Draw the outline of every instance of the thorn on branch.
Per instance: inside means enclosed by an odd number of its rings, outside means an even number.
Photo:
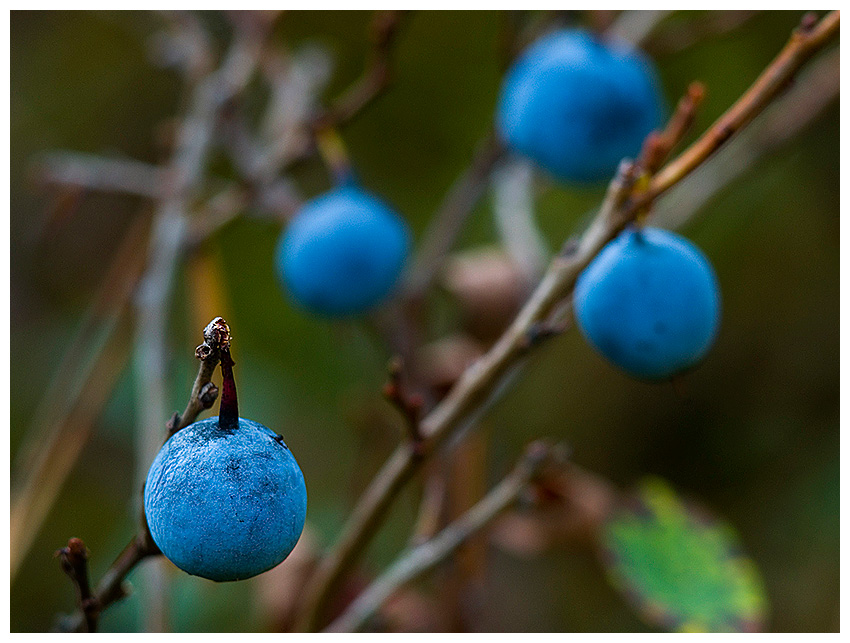
[[[569,459],[570,450],[563,442],[553,445],[545,440],[537,440],[528,445],[523,456],[520,466],[526,468],[527,476],[530,481],[537,481],[554,470],[560,470]]]
[[[663,131],[651,133],[645,140],[639,157],[638,164],[644,171],[651,175],[658,171],[673,150],[682,140],[694,122],[697,110],[705,98],[706,89],[703,83],[696,81],[690,84],[684,96],[680,99],[674,112]]]
[[[573,235],[566,240],[563,245],[559,253],[558,252],[558,256],[562,258],[567,258],[575,254],[579,248],[579,238],[577,235]]]
[[[176,428],[180,425],[181,419],[179,412],[174,412],[170,419],[166,422],[166,428],[169,434],[176,432]]]
[[[798,30],[802,33],[810,32],[818,23],[818,17],[817,13],[811,11],[804,14],[799,25]]]
[[[384,395],[400,412],[405,420],[409,439],[414,447],[420,444],[423,437],[420,430],[420,421],[425,398],[420,394],[409,391],[403,380],[403,360],[396,355],[388,364],[389,381],[385,385],[383,391]]]
[[[531,326],[526,333],[525,338],[525,347],[528,349],[535,347],[547,340],[563,333],[569,328],[569,323],[563,319],[559,321],[545,321],[536,323]]]

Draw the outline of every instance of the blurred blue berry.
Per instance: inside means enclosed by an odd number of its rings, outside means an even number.
[[[337,188],[310,201],[297,213],[284,232],[277,247],[276,265],[280,278],[295,301],[308,311],[325,316],[344,316],[362,313],[380,304],[390,293],[398,280],[409,251],[411,235],[404,220],[377,198],[352,185]]]
[[[694,366],[706,355],[716,336],[720,317],[720,298],[718,284],[712,267],[702,252],[686,239],[672,232],[653,228],[627,230],[604,247],[578,278],[574,294],[575,315],[580,329],[587,340],[610,361],[634,377],[651,380],[667,379]]]
[[[603,42],[582,31],[560,30],[543,37],[528,48],[510,69],[503,84],[497,112],[497,124],[500,134],[510,148],[530,158],[560,180],[584,183],[612,178],[621,160],[627,157],[634,158],[640,151],[644,138],[662,123],[664,102],[652,63],[639,52],[621,43]]]

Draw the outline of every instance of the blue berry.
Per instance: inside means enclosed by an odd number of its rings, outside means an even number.
[[[384,203],[357,187],[349,185],[333,190],[308,202],[292,220],[279,241],[276,257],[276,265],[280,278],[296,302],[313,313],[326,316],[347,316],[364,312],[381,303],[390,294],[398,279],[410,248],[410,235],[406,223]]]
[[[610,361],[634,377],[651,380],[664,380],[693,367],[705,356],[716,336],[720,314],[720,296],[715,274],[708,260],[699,249],[683,237],[668,231],[652,228],[635,229],[630,228],[604,247],[578,278],[574,294],[575,315],[580,329],[587,340]]]
[[[281,437],[261,424],[239,417],[229,352],[221,358],[224,381],[220,416],[196,422],[174,434],[159,451],[148,473],[144,494],[145,515],[152,538],[165,556],[187,573],[216,581],[229,581],[246,579],[273,568],[286,558],[298,542],[305,522],[307,500],[305,482],[298,464]]]
[[[645,136],[661,124],[664,110],[664,102],[653,66],[640,52],[618,43],[601,41],[582,31],[560,30],[543,37],[527,49],[510,69],[503,84],[498,107],[497,124],[501,136],[512,149],[530,158],[561,180],[584,183],[612,178],[622,158],[637,156]]]

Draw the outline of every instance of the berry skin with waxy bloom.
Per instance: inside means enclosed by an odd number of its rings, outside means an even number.
[[[636,378],[655,381],[668,379],[693,367],[703,359],[716,338],[720,317],[720,293],[714,272],[706,256],[689,241],[674,233],[656,228],[629,228],[603,248],[578,278],[574,293],[575,316],[581,332],[593,347],[614,364]]]
[[[361,314],[377,306],[389,296],[400,275],[410,249],[410,233],[403,219],[379,199],[350,184],[332,190],[308,202],[289,223],[278,244],[276,255],[276,266],[280,279],[295,302],[308,311],[321,316],[340,317]]]
[[[604,41],[583,31],[560,30],[543,37],[529,47],[509,70],[503,83],[497,111],[497,124],[500,135],[511,149],[531,159],[557,178],[566,182],[587,183],[610,179],[623,158],[634,158],[640,151],[644,138],[661,124],[665,108],[653,64],[639,52],[624,43]]]
[[[220,416],[196,422],[174,434],[159,451],[148,473],[144,494],[145,513],[151,536],[164,555],[178,567],[190,574],[216,581],[230,581],[246,579],[273,568],[286,558],[296,545],[305,524],[307,497],[303,475],[294,457],[279,435],[259,423],[239,417],[230,355],[222,353],[223,390]]]

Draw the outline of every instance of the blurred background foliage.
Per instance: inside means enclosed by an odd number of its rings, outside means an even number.
[[[488,486],[504,474],[529,440],[544,435],[570,443],[576,463],[627,487],[646,474],[661,476],[728,519],[762,572],[772,610],[767,628],[780,631],[838,631],[839,603],[839,112],[837,101],[804,132],[713,199],[683,232],[704,250],[716,267],[723,293],[723,323],[718,342],[703,365],[683,379],[681,389],[632,381],[601,360],[574,330],[545,347],[484,421],[490,437]],[[177,77],[151,64],[146,42],[159,25],[156,14],[129,12],[16,12],[11,27],[11,449],[13,462],[40,398],[123,236],[145,203],[136,198],[93,193],[61,220],[49,218],[54,196],[32,180],[32,164],[40,152],[63,148],[160,162],[162,130],[180,109]],[[272,254],[281,224],[240,217],[202,248],[198,268],[221,280],[213,295],[234,332],[241,412],[283,434],[304,471],[310,498],[308,519],[322,544],[331,543],[356,497],[398,440],[399,420],[380,395],[388,353],[375,334],[359,322],[331,323],[306,316],[288,303],[272,272]],[[501,74],[499,40],[504,17],[497,12],[417,12],[405,23],[397,44],[397,77],[391,89],[341,132],[363,184],[398,207],[419,237],[444,194],[490,126]],[[49,630],[56,613],[73,609],[73,590],[52,555],[71,536],[82,537],[92,552],[92,576],[98,578],[134,530],[138,491],[134,477],[134,375],[128,363],[95,420],[92,434],[11,586],[12,631]],[[597,560],[584,550],[556,550],[528,559],[492,547],[476,629],[495,631],[645,631],[644,626],[606,582]],[[655,57],[671,104],[694,78],[704,81],[709,91],[693,132],[702,131],[745,89],[785,42],[801,13],[764,11],[733,32],[706,39],[680,52]],[[261,580],[217,585],[173,570],[171,625],[175,631],[267,630],[272,621],[257,598]],[[368,12],[293,12],[281,18],[274,39],[293,47],[312,40],[330,49],[336,64],[328,94],[336,94],[359,75],[367,50]],[[207,317],[182,270],[172,308],[168,386],[174,410],[184,405],[195,371],[193,351]],[[539,224],[553,250],[581,227],[604,188],[576,189],[543,182],[537,204]],[[401,497],[367,555],[366,570],[379,570],[404,546],[418,506],[415,485]],[[138,593],[105,612],[102,629],[133,632],[144,627]],[[461,248],[499,242],[484,198],[462,236]],[[428,326],[434,338],[457,325],[457,308],[440,293]],[[308,196],[330,185],[319,161],[300,166],[295,178]],[[672,24],[700,19],[699,11],[668,17]],[[130,343],[132,326],[121,322],[120,341]],[[207,14],[204,19],[225,34],[221,17]]]

